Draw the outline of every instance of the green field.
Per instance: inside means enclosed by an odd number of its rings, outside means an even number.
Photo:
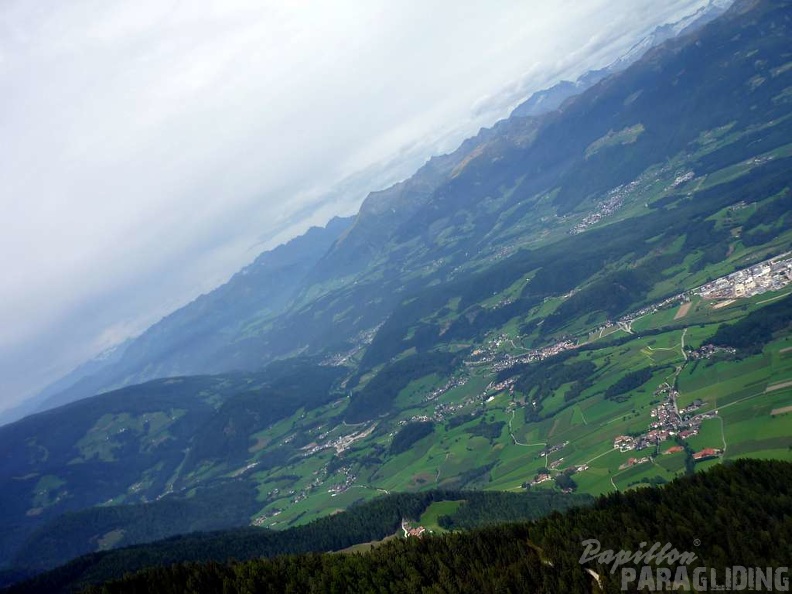
[[[450,515],[457,511],[460,506],[464,503],[464,499],[457,501],[437,501],[432,503],[424,512],[418,522],[421,525],[431,532],[438,533],[446,531],[438,525],[438,518],[445,515]]]

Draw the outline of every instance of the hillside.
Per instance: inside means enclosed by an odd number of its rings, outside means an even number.
[[[603,558],[581,562],[585,549],[582,543],[595,538],[603,550],[639,551],[647,543],[667,544],[680,552],[695,552],[693,563],[648,564],[654,577],[658,567],[684,568],[692,582],[695,568],[708,568],[707,577],[724,584],[727,566],[783,568],[788,561],[792,530],[788,520],[791,508],[792,464],[776,462],[742,461],[677,481],[658,490],[645,489],[599,498],[593,507],[580,508],[529,523],[518,523],[441,536],[401,538],[386,542],[363,554],[303,555],[227,563],[180,564],[164,568],[151,569],[87,590],[91,592],[190,592],[379,591],[431,591],[484,592],[515,591],[559,592],[601,592],[638,591],[638,579],[610,569],[614,564]],[[62,591],[68,572],[54,573],[26,586],[26,591]],[[624,567],[638,573],[642,565],[628,562]],[[771,584],[777,575],[771,572]]]
[[[83,552],[163,537],[186,531],[212,529],[245,524],[257,508],[255,486],[242,480],[249,453],[247,434],[257,424],[271,425],[305,408],[314,408],[334,398],[332,388],[340,376],[339,370],[298,361],[271,366],[266,373],[171,378],[125,388],[39,414],[0,429],[1,518],[0,549],[6,559],[16,555],[16,564],[44,569]],[[263,467],[288,459],[301,444],[294,444],[260,458],[256,465]],[[225,467],[227,476],[211,480],[196,480],[207,465]],[[87,514],[78,511],[99,506]],[[123,504],[146,503],[138,507]]]
[[[158,377],[196,373],[256,370],[274,358],[336,349],[347,341],[359,342],[385,320],[404,296],[436,282],[458,276],[449,264],[440,267],[444,249],[434,243],[420,247],[402,233],[404,229],[421,229],[412,222],[432,220],[438,197],[448,195],[454,203],[441,207],[448,220],[435,224],[430,234],[453,236],[457,243],[467,235],[453,219],[466,218],[484,229],[498,210],[505,216],[518,201],[522,210],[546,219],[555,209],[543,212],[522,200],[503,200],[515,191],[524,196],[526,174],[518,160],[529,158],[536,147],[545,141],[566,151],[566,131],[537,138],[562,105],[606,77],[619,73],[639,59],[643,52],[679,34],[695,31],[723,12],[722,2],[713,2],[679,21],[656,29],[623,56],[604,69],[587,73],[574,83],[564,83],[536,93],[515,109],[513,116],[467,140],[452,154],[433,157],[410,178],[385,190],[370,193],[354,220],[332,220],[325,229],[311,229],[307,234],[263,255],[224,285],[164,319],[131,343],[120,361],[111,361],[101,370],[65,389],[48,391],[40,410],[93,394]],[[483,246],[460,244],[452,249],[455,259],[481,261],[486,265],[523,245],[525,239],[516,237],[500,223],[490,230],[492,245],[479,255]],[[481,182],[465,175],[471,164],[482,165],[493,185],[481,189],[488,212],[471,211],[457,202]],[[489,159],[511,163],[505,172],[486,166]],[[524,229],[524,233],[547,232],[547,219],[540,225]],[[553,191],[539,182],[539,192]],[[498,184],[493,176],[506,175]]]
[[[79,368],[44,391],[35,399],[33,410],[39,412],[105,391],[163,377],[261,369],[259,358],[251,363],[252,353],[256,349],[255,338],[249,334],[248,327],[267,323],[284,311],[299,290],[304,279],[337,238],[347,230],[353,221],[348,218],[334,218],[323,228],[313,227],[304,234],[272,250],[264,252],[220,287],[170,314],[136,338],[129,341],[118,352]]]
[[[142,545],[86,555],[37,578],[22,588],[52,593],[120,577],[127,573],[153,566],[164,566],[185,561],[212,561],[223,562],[231,558],[239,560],[309,552],[345,551],[358,545],[369,547],[403,533],[402,525],[407,520],[416,525],[422,524],[432,533],[445,533],[432,517],[446,524],[460,523],[470,527],[491,525],[509,521],[538,519],[550,513],[593,503],[589,496],[554,493],[507,493],[472,491],[433,490],[420,493],[403,493],[383,495],[372,501],[352,506],[348,510],[318,519],[307,524],[279,531],[248,528],[193,534]]]
[[[706,27],[663,43],[622,72],[604,79],[540,118],[515,115],[465,142],[456,153],[433,159],[409,180],[368,198],[354,222],[338,221],[260,259],[223,287],[155,326],[113,362],[60,397],[67,399],[135,383],[0,427],[1,563],[21,571],[41,571],[82,553],[126,546],[184,532],[248,525],[286,531],[387,492],[436,490],[561,491],[599,495],[666,483],[742,457],[792,459],[792,50],[792,5],[779,0],[741,1]],[[136,383],[163,374],[180,377]]]

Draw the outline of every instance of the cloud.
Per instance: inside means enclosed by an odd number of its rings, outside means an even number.
[[[0,408],[18,401],[110,342],[140,331],[167,312],[219,284],[263,249],[337,213],[352,213],[367,192],[404,177],[434,152],[452,150],[464,137],[506,115],[513,104],[540,86],[616,57],[643,31],[706,3],[702,0],[646,0],[529,2],[398,2],[345,0],[330,2],[237,0],[176,2],[79,0],[48,5],[20,0],[0,4],[0,207],[0,268],[4,277],[0,287]]]

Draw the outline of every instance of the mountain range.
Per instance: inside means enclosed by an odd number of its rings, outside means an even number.
[[[598,494],[660,484],[739,456],[792,458],[792,351],[787,345],[792,314],[788,285],[792,278],[792,52],[789,48],[792,6],[781,0],[738,0],[726,11],[721,3],[663,30],[607,69],[534,95],[501,122],[466,141],[452,154],[432,158],[410,178],[367,197],[356,217],[331,221],[259,257],[221,287],[168,316],[109,356],[76,371],[36,399],[37,412],[0,428],[0,559],[15,576],[42,571],[84,554],[196,531],[250,525],[279,529],[298,526],[386,492],[440,489],[481,489]]]
[[[266,321],[284,312],[298,294],[311,296],[323,278],[340,280],[363,269],[366,254],[381,249],[388,230],[407,221],[438,187],[456,175],[456,168],[473,158],[492,140],[510,135],[508,129],[516,119],[537,117],[558,110],[566,100],[579,94],[603,79],[623,70],[636,61],[648,50],[670,39],[696,30],[722,14],[731,1],[710,0],[709,4],[676,22],[657,27],[622,56],[604,68],[587,72],[574,82],[562,81],[547,89],[536,92],[514,109],[510,118],[466,141],[452,154],[434,158],[409,179],[380,192],[371,193],[353,220],[335,219],[322,229],[314,228],[284,245],[264,254],[221,287],[161,320],[142,335],[104,353],[48,387],[22,407],[0,417],[9,421],[109,389],[169,375],[255,369],[271,357],[285,356],[281,351],[251,357],[254,336],[267,331]],[[346,237],[349,225],[356,228]],[[329,249],[338,240],[339,245]]]

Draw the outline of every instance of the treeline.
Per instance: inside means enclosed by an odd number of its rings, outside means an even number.
[[[621,402],[627,399],[623,396],[636,389],[651,379],[654,371],[652,367],[646,367],[626,374],[605,390],[605,398]]]
[[[330,399],[333,384],[344,371],[338,368],[320,366],[311,360],[299,359],[255,373],[230,373],[213,376],[191,376],[154,380],[80,400],[0,427],[0,450],[3,454],[3,471],[0,477],[0,557],[5,565],[12,562],[42,567],[97,548],[96,540],[112,530],[124,530],[120,544],[148,541],[193,529],[219,529],[248,524],[249,505],[242,502],[239,493],[218,500],[233,499],[238,510],[218,512],[201,497],[206,491],[198,490],[193,501],[183,497],[162,498],[162,505],[118,512],[86,511],[85,515],[60,518],[63,514],[81,512],[126,493],[127,505],[153,501],[171,488],[176,493],[194,487],[187,473],[205,460],[221,457],[231,465],[249,459],[250,434],[303,407],[309,408]],[[38,496],[35,476],[57,476],[63,483],[59,494],[35,514],[27,513]],[[262,457],[264,464],[287,458],[289,451],[277,450]],[[86,439],[96,439],[110,422],[118,429],[85,449]],[[98,527],[93,533],[71,528],[82,522]],[[208,509],[219,522],[205,520]],[[149,536],[142,532],[144,525],[153,529]],[[162,516],[162,522],[141,519]],[[186,450],[190,450],[190,460],[185,462]],[[205,486],[211,477],[203,475]],[[60,535],[48,541],[48,534]],[[127,491],[135,483],[135,492]],[[226,433],[224,427],[235,429]]]
[[[758,166],[743,176],[695,193],[693,198],[673,194],[657,204],[652,214],[614,223],[605,228],[596,228],[533,251],[522,250],[485,270],[417,292],[394,309],[367,349],[361,367],[368,370],[412,347],[424,353],[440,344],[479,336],[529,312],[546,297],[563,294],[577,288],[583,288],[566,300],[537,327],[537,319],[522,323],[522,334],[529,334],[538,329],[540,336],[546,339],[557,334],[576,319],[599,313],[612,318],[645,305],[646,295],[668,270],[680,264],[692,250],[701,254],[688,268],[692,273],[723,259],[728,249],[731,234],[707,219],[719,210],[742,200],[750,202],[773,196],[792,184],[791,158],[780,158]],[[747,240],[752,246],[770,241],[789,225],[790,216],[783,217],[783,225],[765,231],[762,224],[784,209],[787,199],[783,193],[750,222],[752,230]],[[507,288],[520,278],[533,273],[515,302],[492,309],[482,308],[480,303]],[[457,316],[450,325],[426,320],[441,311],[447,313],[447,304],[457,297]],[[633,268],[610,268],[626,255],[637,265]],[[685,243],[682,249],[672,247],[683,236]],[[729,165],[732,161],[719,161],[719,168]],[[676,203],[674,209],[665,209],[669,202]]]
[[[434,432],[434,423],[430,421],[426,422],[417,422],[409,423],[395,434],[390,446],[389,451],[390,455],[397,455],[410,449],[414,443]]]
[[[79,556],[96,550],[97,538],[108,534],[116,536],[115,546],[126,546],[163,539],[178,534],[226,529],[248,525],[250,517],[262,506],[256,500],[256,488],[252,483],[236,480],[211,484],[197,489],[193,497],[170,497],[147,503],[132,505],[98,506],[76,512],[63,514],[36,530],[15,555],[11,566],[35,572],[53,568]]]
[[[432,501],[465,500],[473,509],[473,522],[469,511],[461,511],[461,524],[475,525],[476,510],[486,505],[479,500],[494,503],[491,493],[478,491],[436,490],[427,492],[390,494],[350,508],[345,512],[318,519],[308,524],[279,531],[256,528],[247,528],[211,533],[184,535],[153,543],[86,555],[20,586],[14,591],[50,593],[70,591],[91,583],[106,581],[143,568],[192,561],[211,561],[224,562],[230,559],[240,560],[308,552],[336,551],[361,543],[380,540],[397,532],[403,518],[418,520]],[[517,499],[501,501],[492,511],[500,521],[538,518],[555,509],[567,509],[575,505],[590,505],[593,498],[585,495],[565,495],[549,491],[513,494]],[[488,518],[482,517],[482,523],[489,523]]]
[[[452,514],[440,516],[438,520],[439,525],[448,530],[466,530],[513,521],[517,518],[530,519],[537,519],[548,515],[554,511],[562,511],[581,504],[588,497],[593,503],[593,496],[581,495],[582,499],[570,498],[566,495],[555,491],[533,491],[526,493],[518,493],[495,491],[484,491],[467,500]]]
[[[592,377],[598,369],[593,362],[587,360],[566,362],[578,354],[572,351],[568,351],[554,357],[538,362],[521,365],[500,372],[498,376],[498,382],[516,375],[515,388],[526,395],[529,400],[537,402],[535,406],[525,408],[526,419],[532,421],[538,420],[543,400],[549,397],[564,384],[572,384],[564,398],[568,402],[579,396],[582,392],[593,384]]]
[[[364,555],[326,555],[316,554],[282,557],[267,561],[251,561],[235,564],[186,564],[150,570],[106,585],[88,588],[85,594],[107,594],[134,592],[147,592],[160,594],[211,593],[232,593],[267,594],[326,592],[351,593],[392,592],[408,593],[417,592],[435,593],[448,592],[473,593],[537,591],[550,573],[545,569],[539,556],[528,544],[524,525],[510,528],[486,529],[474,534],[454,534],[443,539],[427,538],[400,539],[376,548]],[[581,592],[588,579],[581,574],[563,591]]]
[[[442,352],[430,352],[406,357],[388,364],[381,370],[357,393],[353,395],[346,411],[346,420],[351,423],[356,423],[375,418],[382,414],[390,412],[395,398],[410,382],[431,374],[437,374],[441,376],[448,376],[452,374],[456,366],[462,360],[458,355]]]
[[[721,324],[710,340],[713,345],[734,347],[746,354],[755,354],[761,352],[764,346],[772,340],[775,333],[787,329],[792,322],[792,296],[786,296],[785,298],[752,312],[733,324]]]
[[[88,590],[91,594],[138,592],[178,593],[187,592],[454,592],[464,593],[525,592],[623,592],[621,571],[610,572],[610,562],[580,561],[585,540],[597,538],[602,549],[634,551],[654,543],[696,553],[696,558],[687,568],[705,567],[723,574],[725,567],[787,567],[792,546],[792,496],[792,464],[778,461],[741,460],[718,466],[705,473],[679,479],[657,490],[647,488],[601,497],[592,508],[578,508],[531,523],[504,525],[438,537],[403,539],[387,542],[365,554],[289,556],[227,564],[184,564],[147,570]],[[599,587],[586,569],[596,572],[601,580]],[[636,590],[637,582],[631,582],[628,592]],[[640,571],[641,565],[626,564]]]
[[[479,423],[465,430],[468,434],[485,438],[491,440],[497,439],[501,434],[506,423],[503,421],[487,422],[482,418]]]

